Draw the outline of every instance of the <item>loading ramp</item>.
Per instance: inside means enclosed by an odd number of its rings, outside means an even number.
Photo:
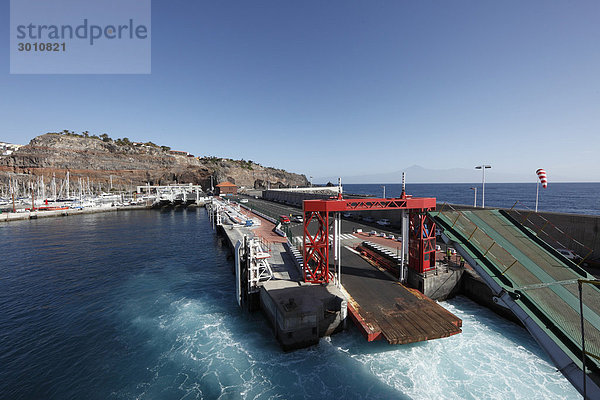
[[[344,262],[342,270],[342,282],[348,298],[348,310],[351,318],[368,341],[384,339],[391,344],[406,344],[448,337],[461,332],[462,320],[445,309],[436,302],[428,298],[417,290],[405,287],[387,273],[368,262],[355,252],[343,247],[342,254]]]
[[[452,245],[479,274],[491,289],[495,297],[494,301],[512,311],[520,320],[550,357],[555,365],[582,394],[586,392],[587,398],[600,399],[600,359],[596,358],[600,355],[600,291],[594,284],[584,284],[582,292],[586,355],[585,362],[586,380],[584,385],[583,376],[581,318],[579,295],[579,281],[595,279],[581,268],[563,256],[542,240],[533,232],[516,221],[504,210],[482,210],[429,212],[430,217],[434,219],[445,242]]]

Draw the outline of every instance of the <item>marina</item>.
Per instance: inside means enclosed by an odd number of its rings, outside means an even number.
[[[79,179],[79,190],[75,192],[70,191],[69,176],[68,170],[58,192],[55,176],[49,185],[45,185],[42,175],[35,184],[30,181],[28,186],[16,179],[11,179],[3,192],[4,198],[0,198],[0,222],[72,215],[134,209],[154,208],[159,209],[172,207],[176,208],[187,207],[203,207],[208,197],[200,185],[152,185],[138,186],[135,191],[117,192],[112,190],[112,176],[110,185],[111,193],[101,192],[102,186],[98,186],[99,192],[94,192],[88,178],[86,187],[82,184],[84,180]]]

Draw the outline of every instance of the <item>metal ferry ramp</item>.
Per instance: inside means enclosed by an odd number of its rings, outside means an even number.
[[[460,254],[479,274],[493,292],[495,302],[511,310],[520,320],[553,361],[557,368],[585,398],[600,399],[600,292],[593,278],[577,265],[563,256],[542,240],[533,232],[516,221],[504,210],[430,211],[428,215],[434,219],[445,242],[453,245]],[[584,333],[582,342],[582,327]]]

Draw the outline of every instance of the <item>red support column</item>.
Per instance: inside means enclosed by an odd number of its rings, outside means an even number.
[[[304,220],[304,269],[303,273],[305,282],[318,283],[328,283],[332,277],[329,273],[329,212],[337,212],[367,210],[411,210],[409,242],[409,266],[420,273],[435,268],[435,224],[427,218],[426,212],[435,209],[436,203],[435,198],[413,198],[404,193],[400,198],[384,199],[369,198],[365,199],[343,199],[340,193],[336,198],[324,199],[304,200],[303,204]],[[311,222],[318,227],[313,235],[308,229]]]
[[[329,230],[328,211],[304,211],[304,278],[305,282],[316,283],[329,283],[329,241],[328,232]],[[311,221],[315,221],[318,225],[316,233],[313,236],[308,229]]]
[[[411,212],[410,216],[409,241],[409,267],[418,273],[422,273],[431,270],[435,268],[435,247],[436,241],[435,230],[435,224],[433,220],[429,219],[425,213],[420,210]]]

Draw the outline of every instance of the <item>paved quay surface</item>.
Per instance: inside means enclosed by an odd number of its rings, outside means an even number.
[[[266,241],[270,243],[284,243],[288,240],[286,238],[279,235],[273,231],[275,225],[271,222],[241,207],[241,212],[245,215],[250,218],[258,219],[262,222],[260,226],[254,226],[248,229],[252,232],[257,236],[262,238]]]

